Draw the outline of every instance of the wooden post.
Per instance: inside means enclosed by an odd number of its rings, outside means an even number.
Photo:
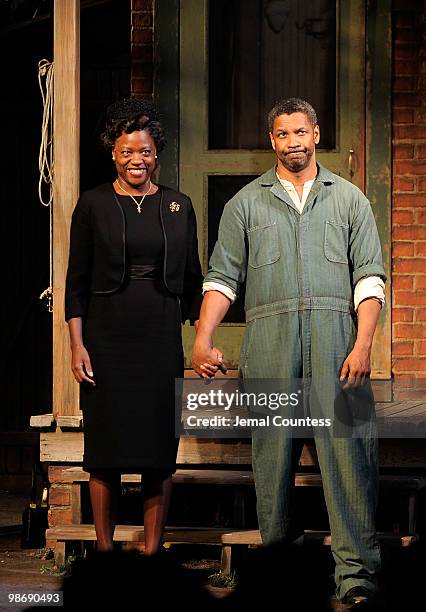
[[[72,415],[79,413],[78,384],[74,381],[70,368],[70,351],[67,326],[64,319],[64,294],[69,245],[69,235],[71,215],[79,194],[80,96],[80,0],[55,0],[54,5],[54,122],[53,126],[54,146],[53,260],[53,414]]]

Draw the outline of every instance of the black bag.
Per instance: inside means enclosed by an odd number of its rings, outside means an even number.
[[[48,527],[48,510],[47,503],[48,489],[44,474],[39,463],[36,463],[32,469],[31,497],[29,506],[25,507],[22,517],[22,525],[21,548],[42,548],[46,545],[45,532]],[[38,465],[43,476],[43,490],[41,504],[37,506],[37,494],[36,471]]]

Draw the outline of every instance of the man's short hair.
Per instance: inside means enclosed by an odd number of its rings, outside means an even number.
[[[284,114],[302,113],[306,115],[314,128],[318,124],[316,112],[310,103],[302,99],[293,97],[279,101],[273,107],[268,114],[268,128],[271,133],[273,130],[273,125],[276,118],[281,115]]]

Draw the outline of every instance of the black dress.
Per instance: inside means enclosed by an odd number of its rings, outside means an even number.
[[[96,387],[84,382],[80,386],[80,404],[83,412],[84,432],[84,448],[83,467],[86,471],[111,470],[130,473],[153,469],[172,474],[175,470],[178,438],[175,434],[175,416],[174,393],[175,378],[183,377],[183,356],[179,299],[167,290],[163,282],[164,240],[160,222],[159,209],[160,196],[158,192],[145,197],[140,215],[133,200],[128,196],[118,196],[126,217],[126,279],[119,291],[104,295],[91,295],[83,332],[83,339],[91,360]]]

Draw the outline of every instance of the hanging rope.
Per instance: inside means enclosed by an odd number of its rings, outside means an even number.
[[[43,206],[49,207],[50,232],[49,235],[50,244],[49,253],[49,287],[42,292],[39,299],[46,299],[48,312],[53,312],[53,131],[52,127],[53,113],[53,84],[54,64],[45,59],[39,61],[38,68],[38,80],[42,98],[43,108],[41,142],[39,156],[39,171],[40,175],[38,189],[39,200]],[[48,191],[48,198],[46,202],[43,197],[43,184],[47,185]]]

